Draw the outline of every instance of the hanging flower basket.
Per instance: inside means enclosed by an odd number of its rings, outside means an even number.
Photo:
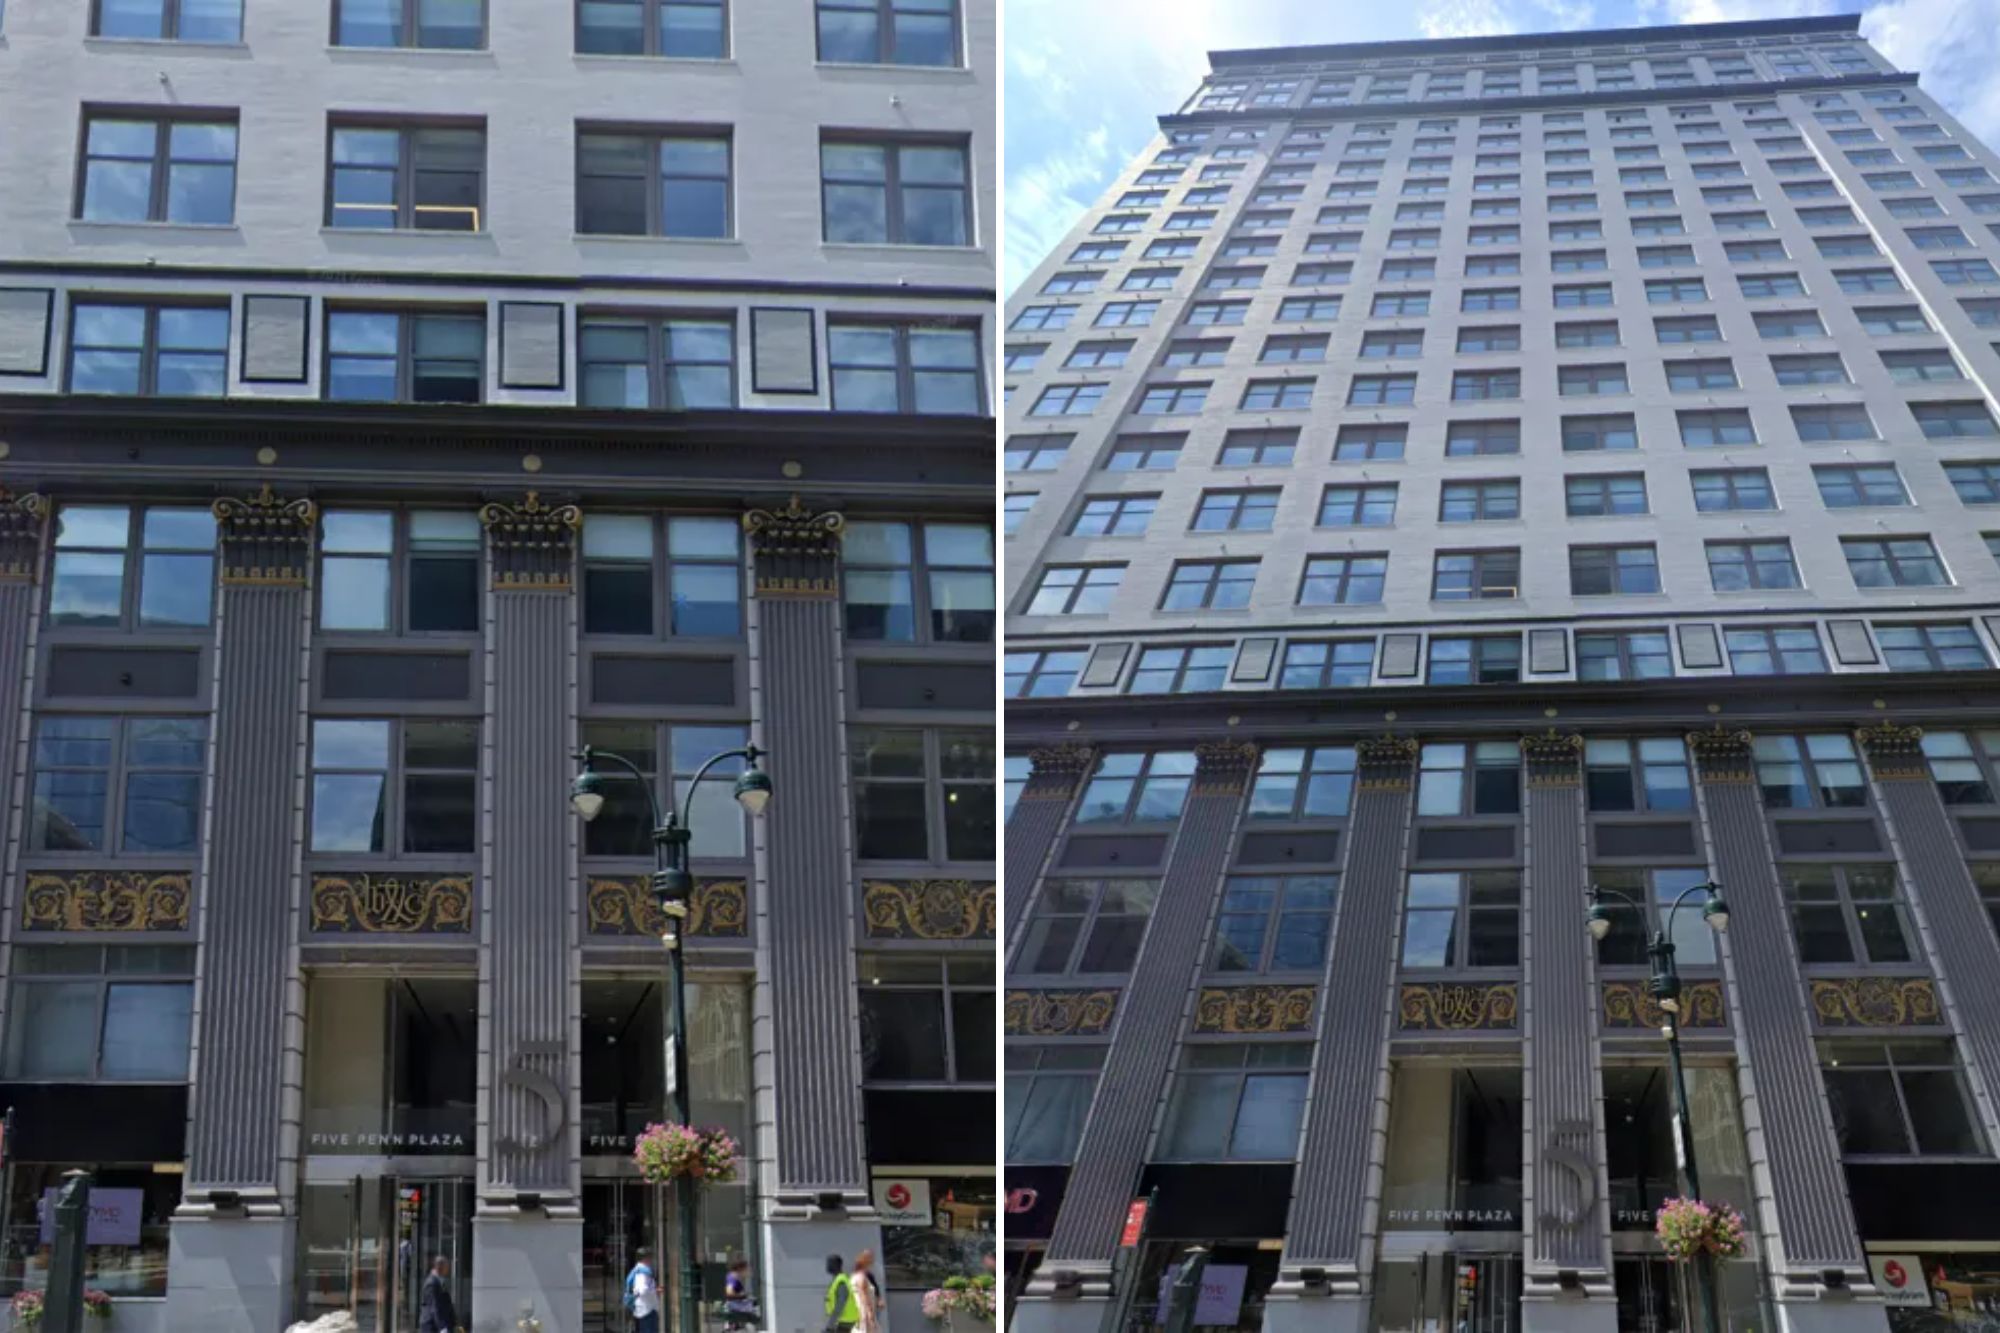
[[[920,1307],[927,1318],[950,1325],[954,1324],[954,1316],[964,1316],[969,1320],[991,1323],[996,1314],[995,1283],[991,1276],[981,1275],[973,1278],[955,1277],[946,1279],[942,1286],[925,1293]]]
[[[84,1313],[86,1317],[107,1321],[113,1316],[113,1306],[112,1299],[108,1293],[95,1289],[87,1289],[84,1293]]]
[[[636,1142],[632,1158],[643,1179],[652,1184],[666,1185],[688,1176],[698,1184],[725,1184],[736,1179],[740,1149],[733,1138],[723,1129],[670,1123],[649,1125]]]
[[[1677,1262],[1687,1262],[1705,1252],[1719,1259],[1740,1259],[1747,1251],[1746,1231],[1743,1217],[1729,1204],[1674,1198],[1664,1202],[1657,1212],[1656,1233],[1668,1257]]]
[[[10,1303],[13,1325],[17,1328],[34,1328],[42,1323],[44,1312],[44,1297],[42,1292],[23,1290],[13,1296]]]

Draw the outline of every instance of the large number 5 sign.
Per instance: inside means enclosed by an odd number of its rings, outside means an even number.
[[[1578,1181],[1573,1195],[1579,1200],[1572,1208],[1559,1206],[1543,1211],[1540,1220],[1551,1228],[1572,1229],[1587,1222],[1593,1214],[1597,1200],[1597,1183],[1594,1162],[1589,1152],[1593,1139],[1593,1126],[1588,1120],[1555,1121],[1544,1143],[1543,1154],[1545,1160],[1568,1171]]]
[[[536,1133],[495,1138],[499,1148],[525,1153],[536,1153],[556,1142],[567,1124],[567,1099],[560,1085],[548,1074],[530,1064],[531,1060],[562,1060],[567,1053],[561,1042],[523,1042],[518,1045],[510,1066],[497,1076],[502,1087],[515,1089],[539,1099],[545,1106],[542,1131]]]

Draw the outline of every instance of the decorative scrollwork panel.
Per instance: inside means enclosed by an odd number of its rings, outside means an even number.
[[[1256,986],[1204,987],[1197,998],[1194,1032],[1235,1034],[1308,1032],[1312,1027],[1317,988],[1310,986],[1258,985]]]
[[[1430,983],[1406,983],[1400,988],[1399,1027],[1403,1032],[1420,1031],[1458,1032],[1514,1030],[1518,1023],[1518,982],[1500,982],[1483,984]]]
[[[69,872],[29,872],[24,893],[24,930],[32,932],[159,932],[187,930],[190,921],[191,877],[187,872],[134,872],[85,870]]]
[[[1838,1028],[1873,1028],[1940,1025],[1943,1021],[1933,979],[1926,977],[1847,977],[1812,979],[1809,983],[1813,1012],[1820,1026]]]
[[[1659,1029],[1667,1024],[1667,1016],[1648,992],[1648,983],[1641,980],[1612,980],[1602,984],[1603,1025],[1607,1029]],[[1681,998],[1680,1027],[1684,1030],[1725,1028],[1727,1021],[1721,982],[1713,980],[1684,982]]]
[[[1119,992],[1107,989],[1092,990],[1008,991],[1004,1003],[1004,1027],[1007,1035],[1050,1036],[1096,1036],[1108,1033],[1117,1008]]]
[[[587,907],[588,933],[599,936],[632,936],[656,939],[666,932],[666,919],[652,895],[650,885],[644,877],[593,876],[587,882]],[[746,939],[749,934],[747,885],[742,879],[697,879],[689,905],[687,933],[691,938]]]
[[[472,878],[467,875],[379,875],[365,872],[346,874],[313,874],[310,889],[310,928],[314,933],[417,934],[468,934],[472,927]]]
[[[993,939],[996,935],[997,885],[963,880],[938,879],[905,881],[869,880],[862,883],[864,927],[868,939],[941,941]]]

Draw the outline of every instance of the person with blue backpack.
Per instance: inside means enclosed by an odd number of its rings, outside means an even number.
[[[650,1251],[642,1248],[636,1251],[634,1265],[625,1278],[624,1303],[626,1311],[632,1316],[634,1333],[659,1333],[660,1323],[659,1317],[660,1303],[659,1289],[649,1263]]]

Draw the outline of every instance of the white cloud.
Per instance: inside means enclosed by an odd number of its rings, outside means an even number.
[[[1504,35],[1519,31],[1514,18],[1503,11],[1499,0],[1428,0],[1416,18],[1423,37],[1433,39]]]
[[[2000,0],[1891,0],[1864,13],[1861,33],[1901,70],[1920,72],[1922,86],[1988,145],[2000,142],[2000,83],[1994,82],[1993,71],[2000,63]]]

